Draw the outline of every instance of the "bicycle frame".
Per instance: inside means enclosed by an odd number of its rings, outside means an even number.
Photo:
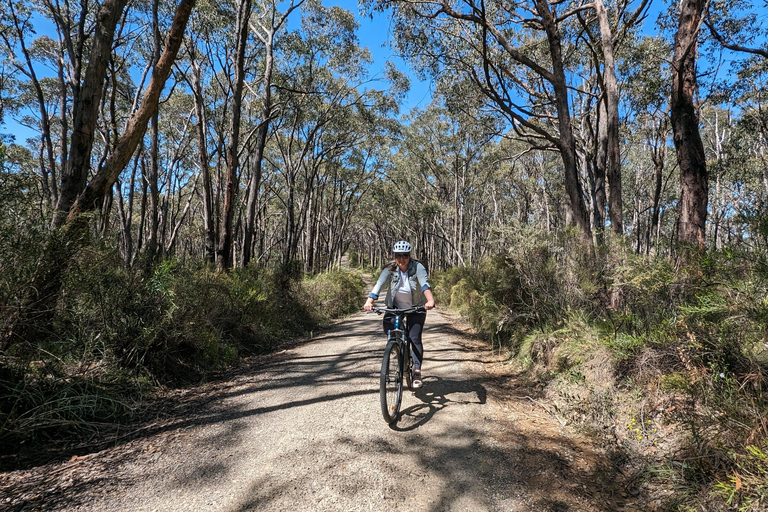
[[[387,330],[387,342],[382,363],[380,386],[380,400],[385,421],[392,424],[397,421],[401,404],[403,377],[405,377],[407,386],[411,387],[413,379],[413,361],[411,355],[411,341],[403,324],[406,315],[410,313],[426,311],[423,306],[404,309],[384,308],[376,308],[372,310],[379,314],[388,313],[393,313],[393,329]],[[397,359],[397,368],[391,365],[393,356]]]
[[[411,342],[410,338],[404,329],[404,325],[401,329],[401,324],[404,320],[404,314],[395,314],[393,323],[395,328],[388,331],[387,341],[388,343],[393,339],[398,343],[401,356],[400,361],[399,375],[402,380],[403,375],[406,377],[408,386],[411,386],[412,374],[412,368],[413,364],[411,356]]]

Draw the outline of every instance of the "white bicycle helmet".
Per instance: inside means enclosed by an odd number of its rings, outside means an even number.
[[[410,253],[411,251],[411,245],[406,241],[401,240],[401,241],[396,242],[393,247],[393,252],[396,253]]]

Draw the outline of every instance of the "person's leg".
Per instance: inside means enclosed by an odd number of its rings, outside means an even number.
[[[394,329],[394,314],[390,313],[385,313],[383,319],[383,328],[385,335],[389,331]]]
[[[414,364],[414,370],[420,371],[423,360],[423,349],[422,336],[423,328],[426,318],[426,313],[412,313],[407,316],[407,325],[409,338],[411,339],[411,353]]]

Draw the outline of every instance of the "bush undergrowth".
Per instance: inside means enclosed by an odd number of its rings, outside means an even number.
[[[768,462],[768,280],[766,255],[728,250],[684,253],[679,260],[635,255],[613,240],[602,252],[586,253],[566,233],[548,237],[540,233],[522,232],[505,254],[489,258],[476,268],[453,268],[433,278],[438,301],[460,311],[489,342],[506,346],[521,369],[541,385],[569,421],[621,453],[628,473],[639,475],[648,494],[670,510],[730,509],[763,511],[768,505]]]
[[[169,259],[144,269],[127,269],[113,250],[106,248],[89,248],[82,250],[68,268],[52,320],[41,339],[5,341],[0,357],[0,450],[11,455],[33,450],[42,443],[86,443],[107,438],[124,424],[133,420],[141,409],[144,396],[161,386],[176,386],[199,382],[236,362],[243,356],[269,351],[282,342],[304,335],[359,307],[364,284],[358,273],[340,270],[306,278],[301,273],[282,270],[251,268],[224,273],[205,267],[191,267]],[[8,273],[2,288],[2,304],[14,304],[10,291],[29,279],[30,265],[25,276],[22,272]],[[3,325],[10,325],[13,307],[0,308]],[[2,464],[14,465],[11,457]]]

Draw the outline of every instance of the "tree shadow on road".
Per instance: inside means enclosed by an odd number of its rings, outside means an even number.
[[[450,415],[452,408],[461,406],[476,407],[478,414],[487,415],[488,394],[517,385],[494,376],[473,374],[462,378],[447,378],[439,371],[425,378],[424,387],[413,393],[408,391],[400,421],[388,431],[382,421],[381,428],[393,435],[373,444],[351,436],[315,448],[316,452],[336,453],[344,445],[354,457],[382,459],[391,454],[416,456],[416,468],[434,471],[443,486],[429,511],[472,509],[463,506],[470,497],[482,510],[520,510],[522,499],[526,510],[611,512],[625,509],[627,494],[620,472],[601,454],[585,452],[585,446],[566,437],[516,428],[513,423],[498,431],[500,423],[489,420],[489,431],[467,425],[452,425],[442,436],[418,436],[418,441],[405,443],[401,438],[431,423],[437,415]],[[160,419],[140,426],[106,457],[98,454],[97,460],[72,480],[48,474],[51,468],[41,467],[36,473],[42,476],[13,488],[15,495],[23,491],[30,497],[17,503],[15,510],[34,510],[41,504],[68,503],[71,507],[88,505],[88,500],[105,489],[130,486],[147,475],[120,473],[115,468],[129,461],[152,468],[155,454],[145,447],[151,443],[163,447],[163,441],[198,428],[219,425],[205,440],[211,446],[240,445],[248,431],[243,423],[279,411],[367,396],[377,404],[378,384],[377,373],[383,349],[380,335],[372,336],[373,328],[364,333],[327,332],[312,341],[347,338],[349,342],[336,352],[300,354],[291,347],[279,353],[258,358],[234,372],[180,397]],[[324,469],[295,467],[295,474],[286,482],[250,481],[240,504],[230,510],[276,509],[286,494],[294,493],[294,486],[319,478],[318,488],[337,486],[339,495],[354,496],[371,485],[365,474],[349,475],[338,461],[331,460]],[[470,336],[445,324],[430,325],[429,336],[451,336],[460,346],[455,350],[432,349],[427,355],[435,369],[461,362],[485,363],[481,356],[457,357],[457,352],[472,350]],[[174,479],[174,485],[186,490],[209,478],[226,476],[232,468],[223,460],[212,458]],[[412,489],[411,481],[399,478],[399,471],[412,468],[396,468],[392,479],[382,486],[382,501],[373,510],[401,509],[401,503],[388,503],[389,490],[402,483]],[[282,399],[262,403],[259,397],[274,389],[286,391]],[[78,460],[54,468],[62,475],[78,472]],[[303,454],[287,452],[281,460],[294,460]],[[533,396],[534,389],[516,392]],[[383,464],[378,468],[382,473],[388,470]]]
[[[469,425],[453,424],[439,435],[404,438],[381,437],[374,443],[354,437],[343,437],[315,447],[316,452],[341,454],[319,467],[308,468],[296,466],[288,479],[279,482],[264,478],[250,483],[238,505],[227,510],[233,512],[282,510],[287,496],[297,499],[296,508],[314,502],[314,510],[406,510],[414,508],[431,512],[462,510],[483,511],[527,510],[540,512],[614,512],[620,510],[631,510],[627,492],[617,484],[614,470],[606,465],[589,465],[583,461],[592,454],[584,453],[579,445],[543,433],[533,436],[511,431],[506,442],[500,442],[486,431]],[[354,466],[354,459],[345,465],[350,453],[355,459],[380,461],[371,468],[363,471]],[[418,497],[426,491],[421,485],[428,485],[430,500],[426,506]],[[296,460],[302,453],[285,453],[285,460]]]

